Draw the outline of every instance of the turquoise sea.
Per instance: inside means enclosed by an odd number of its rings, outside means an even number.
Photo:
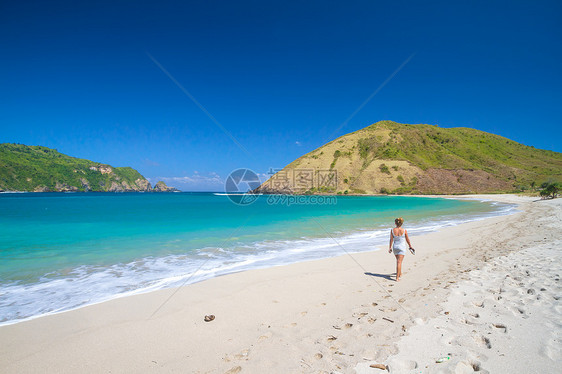
[[[228,196],[210,193],[2,193],[0,197],[0,324],[7,324],[135,293],[186,284],[228,273],[371,250],[387,242],[389,229],[395,217],[402,216],[412,236],[446,226],[512,211],[513,206],[485,201],[410,197],[354,197],[340,196],[327,198],[303,197],[296,204],[261,195],[253,204],[243,206],[232,203]]]

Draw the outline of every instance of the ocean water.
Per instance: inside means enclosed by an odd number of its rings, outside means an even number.
[[[0,324],[12,323],[136,293],[187,284],[224,274],[255,268],[260,268],[372,250],[388,241],[388,231],[395,217],[402,216],[411,236],[443,227],[513,211],[514,206],[484,201],[397,196],[387,197],[355,197],[341,196],[319,199],[315,197],[302,197],[297,205],[263,196],[252,204],[243,206],[232,203],[228,196],[210,193],[174,193],[170,194],[138,193],[27,193],[23,194],[3,193],[0,197]]]

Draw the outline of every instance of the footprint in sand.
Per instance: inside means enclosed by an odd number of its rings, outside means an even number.
[[[352,317],[360,319],[361,318],[369,314],[366,312],[356,312],[352,314]]]
[[[389,369],[390,372],[399,372],[397,373],[409,371],[418,368],[418,364],[416,361],[410,360],[403,360],[394,358],[389,361],[387,365]]]
[[[242,368],[240,366],[236,366],[225,372],[225,374],[235,374],[241,372]]]
[[[476,372],[484,374],[488,374],[489,372],[487,370],[483,369],[480,362],[478,361],[460,361],[455,367],[455,373],[461,373]]]
[[[475,337],[475,339],[476,343],[487,348],[487,349],[491,349],[492,347],[492,346],[490,341],[491,340],[484,336],[478,336],[480,337]]]
[[[559,346],[559,342],[555,339],[551,338],[544,343],[542,343],[542,345],[539,351],[540,354],[547,357],[552,360],[555,361],[559,360],[562,356],[562,352]]]
[[[484,303],[482,302],[473,302],[473,305],[477,307],[484,308]]]
[[[503,324],[499,324],[500,323],[496,324],[492,324],[492,326],[498,329],[503,330],[504,333],[507,333],[507,327]]]
[[[337,330],[341,330],[343,328],[348,329],[352,327],[354,325],[350,323],[347,323],[342,327],[335,325],[333,325],[333,328]]]
[[[286,329],[287,328],[292,327],[296,327],[297,325],[297,323],[295,322],[292,323],[283,325],[282,327]]]
[[[526,314],[524,309],[517,307],[514,308],[514,313],[515,315],[519,315],[523,318],[525,319],[529,317]]]
[[[235,359],[242,360],[248,360],[248,358],[250,351],[249,349],[245,349],[238,354],[234,356]]]
[[[270,332],[269,332],[265,334],[260,336],[258,339],[258,343],[259,342],[269,339],[273,334]]]

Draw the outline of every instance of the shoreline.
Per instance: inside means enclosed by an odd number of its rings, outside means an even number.
[[[331,251],[313,256],[304,256],[289,260],[285,255],[268,260],[259,258],[254,259],[255,264],[241,265],[239,269],[232,270],[217,268],[217,272],[213,275],[209,276],[194,273],[180,276],[187,281],[179,287],[206,281],[213,278],[241,272],[289,265],[297,263],[314,261],[342,256],[348,253],[360,253],[377,251],[379,247],[387,242],[386,227],[348,231],[344,233],[318,237],[311,237],[296,239],[288,239],[292,244],[288,247],[307,248],[305,254],[314,249],[306,246],[310,244],[323,247],[328,246],[337,248],[336,252]],[[174,280],[179,277],[175,275],[168,278],[159,279],[150,285],[120,293],[113,294],[87,302],[81,305],[69,306],[59,305],[57,309],[18,319],[0,322],[0,327],[12,325],[44,317],[67,312],[83,308],[121,298],[163,290],[177,288],[171,282],[178,284],[181,280]],[[506,205],[488,212],[472,213],[467,217],[444,216],[425,222],[421,221],[408,226],[410,234],[413,238],[440,230],[446,227],[453,227],[469,222],[484,220],[488,218],[513,214],[517,212],[517,204],[510,204]],[[467,196],[460,197],[456,196],[413,196],[420,197],[460,200],[471,200],[485,202],[491,202],[492,200],[479,197]],[[352,249],[348,247],[359,246]],[[283,243],[287,240],[279,240]]]
[[[527,215],[548,213],[551,204],[538,202],[532,208],[531,198],[505,195],[468,195],[472,197],[501,198],[519,203],[521,212],[462,224],[412,238],[418,254],[405,259],[404,279],[397,283],[388,279],[394,267],[393,258],[381,250],[230,274],[175,289],[167,289],[120,298],[77,309],[0,327],[3,348],[0,352],[0,363],[9,372],[25,371],[36,372],[46,368],[58,372],[85,371],[163,371],[218,372],[260,372],[319,372],[336,370],[350,372],[358,364],[369,360],[381,362],[396,352],[395,342],[417,322],[434,317],[440,310],[440,303],[447,299],[450,285],[466,276],[467,272],[492,257],[480,248],[488,246],[486,228],[491,225],[509,226],[497,236],[509,242],[515,228],[529,233],[539,229]],[[500,253],[508,253],[524,248],[527,242],[501,248]],[[216,320],[209,323],[202,322],[206,314],[216,314]]]

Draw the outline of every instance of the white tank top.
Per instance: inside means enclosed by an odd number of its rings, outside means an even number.
[[[391,229],[391,234],[393,237],[393,249],[407,250],[407,244],[405,238],[405,232],[407,231],[404,231],[404,234],[398,236],[394,235],[393,229]]]

